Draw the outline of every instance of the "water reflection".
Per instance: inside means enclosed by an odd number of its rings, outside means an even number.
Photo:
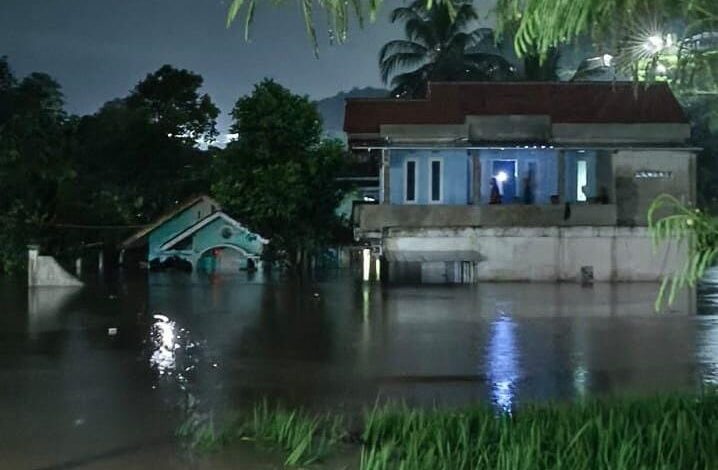
[[[82,291],[82,287],[36,287],[27,289],[28,332],[34,336],[44,332],[54,331],[61,328],[61,316],[66,306]]]
[[[498,317],[491,323],[491,334],[489,342],[487,359],[491,389],[492,400],[500,410],[510,411],[514,404],[516,384],[520,377],[518,345],[516,339],[516,331],[517,327],[510,315],[500,311]]]
[[[151,335],[151,340],[154,346],[154,350],[150,359],[151,366],[156,369],[160,376],[167,374],[171,375],[174,371],[176,367],[176,350],[180,346],[176,343],[175,332],[176,323],[170,320],[166,315],[156,314],[153,317],[155,321],[152,326]]]
[[[703,381],[707,384],[718,386],[718,318],[711,318],[704,326],[698,339],[699,358],[704,365]]]

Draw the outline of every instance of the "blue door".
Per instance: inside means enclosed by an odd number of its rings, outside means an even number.
[[[512,203],[516,196],[516,160],[493,160],[492,177],[497,180],[502,199],[502,203]]]

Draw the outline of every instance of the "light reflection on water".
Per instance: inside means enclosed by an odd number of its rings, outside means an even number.
[[[166,315],[156,314],[152,316],[155,321],[152,327],[151,334],[151,340],[154,346],[154,350],[150,359],[151,366],[156,369],[160,376],[166,375],[170,375],[175,371],[176,365],[176,350],[180,346],[176,343],[175,336],[175,331],[176,323],[170,320]]]
[[[488,347],[488,354],[486,359],[489,365],[489,378],[491,385],[492,401],[500,410],[509,411],[513,408],[516,381],[520,379],[520,370],[516,337],[516,326],[511,317],[504,312],[500,312],[491,325],[491,335]]]

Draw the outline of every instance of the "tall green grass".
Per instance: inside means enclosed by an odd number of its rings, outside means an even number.
[[[362,414],[362,430],[360,438],[350,442],[347,421],[338,415],[313,415],[304,411],[293,411],[280,407],[270,407],[265,401],[218,431],[207,431],[208,420],[198,428],[199,437],[194,440],[204,445],[220,443],[226,445],[241,439],[280,450],[286,455],[285,464],[305,466],[323,460],[342,442],[354,445],[360,470],[448,470],[481,469],[501,470],[544,469],[561,470],[718,469],[718,394],[712,392],[698,397],[670,396],[647,398],[594,400],[577,403],[526,405],[510,413],[498,413],[490,407],[474,407],[462,409],[415,409],[400,405],[380,405]]]
[[[366,414],[360,466],[362,470],[402,469],[431,470],[493,469],[497,470],[544,469],[608,469],[718,469],[718,397],[711,395],[700,399],[675,397],[597,401],[574,404],[531,405],[521,408],[512,414],[497,414],[489,408],[474,408],[454,411],[409,409],[402,406],[379,407]]]
[[[255,407],[252,414],[252,418],[239,428],[243,437],[276,446],[287,453],[285,465],[309,465],[326,457],[330,451],[344,436],[344,421],[342,416],[325,414],[314,416],[302,410],[295,410],[291,411],[281,407],[271,407],[265,402]]]
[[[303,410],[289,410],[281,406],[270,406],[266,400],[254,406],[251,412],[238,414],[217,426],[213,420],[203,420],[198,425],[189,420],[180,426],[178,434],[192,448],[203,451],[212,451],[239,441],[252,441],[261,446],[286,453],[285,465],[293,465],[306,466],[324,459],[330,452],[345,436],[344,416],[327,414],[317,415],[311,414]]]

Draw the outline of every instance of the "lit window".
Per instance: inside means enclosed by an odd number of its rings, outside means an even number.
[[[576,197],[577,201],[586,201],[588,188],[587,187],[587,162],[584,160],[579,160],[577,163],[577,172]]]

